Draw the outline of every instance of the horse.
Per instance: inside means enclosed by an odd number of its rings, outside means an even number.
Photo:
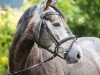
[[[49,6],[45,11],[44,9],[45,3],[40,4],[42,5],[34,5],[27,9],[20,19],[17,26],[16,31],[9,49],[9,65],[7,73],[9,75],[52,75],[100,75],[100,40],[99,38],[91,37],[86,37],[78,38],[72,33],[67,24],[63,14],[57,7],[53,5]]]

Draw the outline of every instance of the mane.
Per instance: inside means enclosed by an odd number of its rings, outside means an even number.
[[[25,33],[28,26],[28,24],[29,24],[31,19],[34,17],[34,13],[37,6],[38,5],[33,5],[33,6],[27,9],[20,19],[17,26],[16,31],[14,35],[13,40],[10,46],[9,51],[9,67],[10,71],[14,71],[14,61],[17,60],[17,62],[21,60],[20,59],[18,60],[15,58],[21,58],[23,56],[25,58],[27,58],[27,56],[29,53],[33,45],[33,40],[31,35],[30,35],[32,32],[33,31],[29,31],[31,32],[29,35],[28,33],[24,34],[24,31]],[[24,50],[25,48],[25,51],[20,50],[23,49]],[[23,64],[22,67],[24,66]],[[16,65],[18,65],[17,63]],[[21,38],[22,37],[24,38]],[[19,53],[21,54],[18,54]]]

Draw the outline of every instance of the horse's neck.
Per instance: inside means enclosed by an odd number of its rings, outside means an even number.
[[[16,71],[21,70],[28,66],[28,67],[41,62],[49,58],[49,56],[50,58],[52,54],[50,53],[46,50],[42,48],[39,48],[37,44],[36,43],[32,44],[28,43],[30,42],[28,40],[27,43],[24,43],[25,39],[23,42],[22,39],[20,43],[20,40],[16,45],[16,50],[12,52],[14,53],[10,52],[12,53],[9,53],[14,55],[13,58],[15,59],[12,60],[11,58],[10,63],[11,61],[14,66],[11,70],[10,68],[10,71]],[[10,57],[12,57],[11,54]]]
[[[30,75],[66,75],[64,74],[68,75],[69,70],[68,67],[66,69],[66,62],[62,59],[58,57],[55,57],[55,58],[49,61],[45,62],[45,63],[35,67],[31,69],[30,69],[29,73],[30,71]],[[34,45],[29,55],[26,63],[25,68],[28,67],[35,65],[44,61],[45,60],[49,59],[53,54],[46,50],[47,49],[40,48],[36,45],[38,44],[34,44]]]
[[[34,46],[33,46],[29,55],[27,59],[26,66],[27,68],[27,66],[31,66],[35,64],[40,63],[49,58],[53,55],[54,54],[52,54],[48,51],[45,49],[37,47],[39,46],[35,43],[34,42]]]
[[[10,71],[17,71],[24,68],[25,62],[26,62],[26,58],[27,58],[33,45],[33,41],[29,39],[25,38],[28,36],[24,36],[23,38],[19,39],[17,43],[15,44],[14,49],[13,47],[12,49],[13,45],[11,46],[9,56],[9,60],[10,58],[9,63]],[[29,37],[30,37],[30,36],[29,35]]]

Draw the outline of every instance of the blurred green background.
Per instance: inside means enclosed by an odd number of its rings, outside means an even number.
[[[57,6],[63,11],[67,20],[68,24],[70,28],[73,33],[74,34],[80,36],[78,37],[86,36],[90,36],[99,37],[100,39],[100,0],[58,0],[58,3],[55,5]],[[32,5],[37,3],[41,3],[43,1],[41,0],[26,0],[26,2],[22,5],[20,9],[13,9],[7,6],[8,7],[6,7],[1,8],[0,6],[0,75],[5,75],[7,67],[8,61],[8,52],[9,46],[11,42],[12,38],[16,28],[17,23],[20,17],[25,11],[26,9]]]

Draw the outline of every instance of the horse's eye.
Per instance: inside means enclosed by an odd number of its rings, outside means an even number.
[[[60,25],[61,24],[57,23],[52,24],[57,27],[60,27]]]

